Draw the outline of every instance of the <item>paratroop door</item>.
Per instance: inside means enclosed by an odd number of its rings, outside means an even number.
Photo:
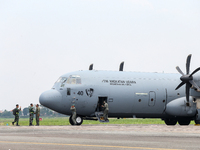
[[[154,106],[156,101],[156,93],[154,91],[150,91],[149,94],[149,106]]]

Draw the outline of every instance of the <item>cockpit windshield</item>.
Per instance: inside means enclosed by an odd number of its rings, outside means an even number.
[[[71,75],[67,78],[68,77],[60,77],[56,82],[56,83],[60,83],[60,87],[64,87],[66,83],[67,84],[81,84],[81,80],[80,76],[76,75]]]
[[[67,80],[67,84],[81,84],[81,80],[80,76],[76,75],[70,75],[68,79]]]
[[[55,82],[57,83],[61,83],[61,85],[59,86],[64,87],[65,83],[66,83],[67,79],[66,77],[61,77]]]

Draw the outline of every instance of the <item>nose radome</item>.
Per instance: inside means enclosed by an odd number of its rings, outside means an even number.
[[[53,108],[54,106],[60,102],[61,102],[62,98],[62,97],[61,93],[56,90],[49,90],[44,92],[40,95],[39,100],[40,104],[44,106],[49,108]]]

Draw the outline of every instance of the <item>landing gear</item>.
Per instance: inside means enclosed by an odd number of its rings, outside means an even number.
[[[195,124],[200,124],[200,121],[198,120],[194,120]]]
[[[83,118],[79,116],[77,116],[76,121],[77,125],[81,125],[83,122]]]
[[[178,120],[179,125],[189,125],[191,121],[192,120]]]
[[[166,125],[176,125],[177,124],[177,120],[167,118],[164,120]]]
[[[194,121],[195,121],[195,124],[200,124],[200,117],[199,113],[200,115],[200,110],[198,108],[197,110],[196,117]]]
[[[81,125],[83,121],[83,118],[79,116],[77,116],[76,119],[76,125]],[[74,125],[74,122],[72,120],[72,116],[70,116],[69,121],[71,125]]]

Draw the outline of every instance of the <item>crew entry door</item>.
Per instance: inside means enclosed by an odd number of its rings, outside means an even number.
[[[154,106],[156,101],[156,93],[154,91],[150,91],[149,94],[149,106]]]
[[[102,106],[103,104],[104,106],[104,101],[108,102],[107,101],[107,97],[98,97],[98,101],[96,111],[98,112],[103,111]]]

